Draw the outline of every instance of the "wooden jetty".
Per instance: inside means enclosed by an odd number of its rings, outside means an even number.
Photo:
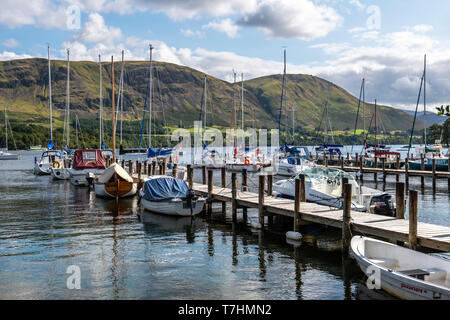
[[[312,223],[339,228],[343,229],[343,252],[348,252],[349,241],[352,235],[359,234],[379,237],[387,239],[392,242],[404,243],[413,248],[421,247],[425,249],[446,252],[450,251],[450,227],[435,225],[417,221],[418,210],[417,205],[417,191],[409,189],[409,220],[405,220],[405,189],[406,183],[397,182],[396,189],[397,217],[391,217],[360,212],[351,210],[351,190],[350,185],[343,181],[344,191],[344,208],[340,209],[306,202],[304,176],[300,175],[295,182],[296,191],[294,200],[272,197],[272,191],[273,175],[258,175],[258,193],[248,191],[248,178],[246,172],[242,172],[242,186],[238,189],[237,172],[231,172],[231,188],[227,188],[225,167],[220,171],[221,177],[221,186],[213,186],[213,175],[216,170],[207,170],[206,167],[201,168],[202,176],[201,183],[195,183],[192,165],[187,165],[187,181],[190,187],[197,194],[208,198],[207,213],[211,214],[213,202],[222,202],[222,213],[226,213],[226,202],[231,203],[231,210],[233,222],[237,220],[237,209],[242,208],[244,220],[247,218],[247,208],[253,208],[258,210],[258,219],[260,227],[263,228],[267,218],[268,225],[276,215],[294,218],[293,230],[298,231],[300,225]],[[166,166],[164,162],[141,163],[137,160],[135,167],[137,171],[133,172],[133,162],[129,160],[128,167],[130,173],[142,180],[145,175],[166,174]],[[450,178],[447,172],[435,172],[436,176]],[[366,168],[377,173],[384,170],[377,168]],[[349,171],[355,171],[360,169],[353,167],[343,167]],[[383,169],[395,173],[399,173],[397,169]],[[178,170],[176,165],[172,170],[172,174]]]

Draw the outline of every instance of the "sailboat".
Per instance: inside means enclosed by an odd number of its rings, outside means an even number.
[[[67,53],[67,79],[66,102],[66,147],[64,150],[67,157],[71,153],[70,148],[69,140],[70,136],[70,53],[68,48]],[[65,161],[62,161],[58,167],[58,165],[52,166],[51,170],[51,174],[54,180],[66,180],[70,178],[70,174],[65,166]]]
[[[47,146],[47,150],[43,152],[40,159],[34,158],[34,164],[33,173],[37,175],[51,175],[51,167],[62,167],[64,164],[64,158],[61,152],[57,150],[53,150],[54,148],[53,138],[52,111],[51,71],[50,48],[48,45],[48,66],[49,88],[49,108],[50,112],[49,116],[50,126],[50,141]]]
[[[116,142],[115,136],[116,136],[115,106],[114,77],[114,67],[113,56],[111,61],[112,65],[112,135],[113,139],[112,144],[112,157],[113,155],[112,165],[105,170],[96,180],[94,177],[94,189],[96,196],[117,199],[135,195],[137,191],[137,178],[136,180],[125,171],[120,165],[116,163],[116,150],[115,146]]]
[[[426,123],[427,122],[423,121],[424,125],[423,129],[424,133],[424,138],[423,143],[425,145],[414,148],[414,152],[416,155],[423,154],[425,159],[424,160],[424,169],[430,171],[434,168],[432,168],[433,158],[436,165],[436,171],[448,171],[448,157],[444,156],[442,152],[442,147],[440,144],[430,145],[427,144],[427,132]],[[424,98],[423,102],[424,106],[423,114],[425,119],[426,113],[426,54],[424,57],[424,69],[422,77],[421,88],[423,83]],[[421,160],[414,160],[409,162],[409,168],[412,170],[421,170]],[[414,119],[412,131],[414,131],[414,126],[417,114],[418,103],[417,105]],[[408,156],[411,146],[411,138],[408,150]],[[420,96],[421,90],[419,90],[419,100]]]
[[[8,152],[8,123],[6,105],[4,110],[5,118],[5,149],[1,150],[0,151],[0,160],[17,160],[19,159],[19,155],[17,154]]]

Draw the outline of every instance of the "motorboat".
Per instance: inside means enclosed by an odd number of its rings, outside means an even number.
[[[64,164],[64,158],[62,152],[58,150],[48,150],[43,152],[39,160],[37,160],[37,157],[34,157],[34,164],[33,173],[36,175],[50,175],[52,167],[57,168],[63,168]]]
[[[70,181],[73,185],[78,186],[89,186],[89,183],[86,177],[95,178],[99,176],[104,172],[105,168],[105,160],[103,150],[97,149],[81,149],[75,151],[74,156],[73,164],[72,168],[68,169],[67,170],[70,176]]]
[[[356,261],[363,272],[371,276],[375,276],[379,275],[378,282],[381,289],[398,298],[408,300],[450,300],[450,261],[393,244],[386,242],[362,236],[354,236],[351,241],[350,254]],[[374,286],[377,282],[377,279],[375,279]]]
[[[316,164],[306,159],[298,157],[288,157],[284,159],[280,159],[278,166],[278,170],[277,170],[276,174],[280,176],[285,176],[290,177],[295,176],[300,172],[305,169],[313,167],[317,166],[316,165]]]
[[[449,157],[443,155],[442,149],[442,145],[435,145],[433,146],[425,146],[415,147],[414,151],[416,155],[420,154],[424,154],[424,170],[429,171],[433,171],[433,158],[435,162],[436,171],[448,171],[448,161]],[[420,158],[419,160],[412,160],[408,162],[410,170],[421,170],[422,166],[422,162]]]
[[[188,184],[183,180],[171,177],[158,175],[160,176],[151,176],[146,179],[142,188],[139,193],[143,208],[149,211],[166,215],[181,216],[193,216],[199,214],[203,209],[206,200],[205,198],[196,196],[193,190],[189,189]]]
[[[392,199],[392,196],[379,190],[359,185],[353,176],[341,170],[332,168],[320,167],[311,167],[300,171],[297,175],[289,179],[277,181],[273,185],[273,190],[283,197],[294,198],[295,194],[295,179],[301,174],[305,175],[306,192],[306,201],[313,202],[332,207],[343,208],[342,183],[342,178],[347,178],[352,187],[352,210],[390,216],[395,216],[395,204]]]
[[[118,163],[114,163],[104,171],[93,183],[96,196],[107,198],[123,198],[132,196],[136,194],[137,190],[137,179],[132,178]]]

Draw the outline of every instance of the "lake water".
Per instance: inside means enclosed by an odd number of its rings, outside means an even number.
[[[34,176],[31,172],[34,157],[40,152],[21,152],[22,159],[17,161],[0,161],[0,299],[352,299],[364,297],[363,274],[351,259],[343,262],[340,251],[330,251],[305,244],[295,247],[286,243],[283,235],[286,230],[279,226],[272,231],[257,231],[242,223],[233,224],[229,216],[224,220],[219,213],[210,218],[205,217],[177,219],[145,212],[137,204],[137,198],[121,201],[120,216],[114,214],[112,201],[97,198],[86,188],[76,188],[67,181],[53,181],[50,176]],[[449,196],[446,181],[438,181],[437,193],[433,194],[429,187],[419,193],[419,220],[437,224],[450,226]],[[79,266],[81,273],[81,289],[68,289],[66,283],[69,276],[66,269],[72,265]],[[395,177],[389,177],[387,184],[370,182],[370,175],[366,177],[365,185],[374,186],[395,194]],[[412,177],[410,188],[420,189],[420,179]],[[257,213],[249,210],[249,224],[257,219]],[[257,184],[257,178],[250,176],[250,186]],[[333,230],[323,230],[322,234],[333,234]]]

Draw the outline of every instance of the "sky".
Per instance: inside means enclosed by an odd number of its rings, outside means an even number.
[[[358,97],[362,79],[366,79],[366,101],[385,104],[400,108],[414,109],[424,68],[424,55],[427,54],[427,111],[434,111],[436,106],[450,103],[450,41],[447,36],[450,32],[450,1],[444,0],[425,1],[420,0],[184,0],[0,0],[0,60],[47,56],[47,45],[50,45],[51,59],[66,59],[66,50],[70,50],[71,60],[86,60],[97,61],[100,53],[103,61],[110,61],[112,55],[119,61],[121,50],[125,50],[125,60],[149,60],[149,43],[154,46],[153,59],[187,66],[227,81],[232,81],[234,71],[248,79],[283,72],[283,48],[287,53],[287,73],[311,74],[331,81]]]

